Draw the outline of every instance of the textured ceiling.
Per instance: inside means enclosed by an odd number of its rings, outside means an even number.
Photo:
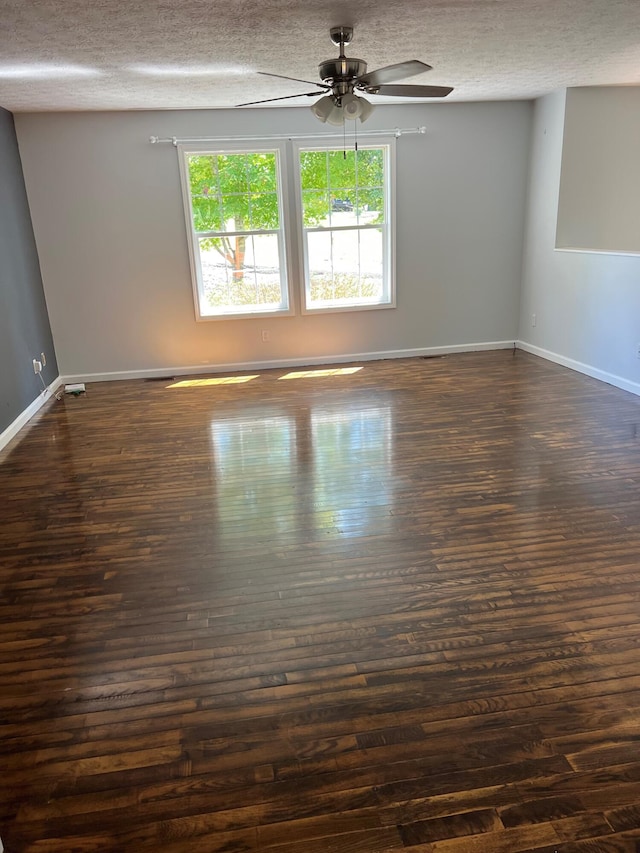
[[[640,0],[352,0],[329,0],[324,4],[307,0],[105,0],[0,0],[0,105],[14,111],[220,108],[252,100],[289,95],[312,90],[308,85],[256,75],[258,70],[316,81],[318,62],[338,55],[328,36],[330,26],[353,25],[356,33],[346,54],[367,60],[369,69],[416,58],[433,65],[433,71],[410,79],[409,83],[451,85],[456,89],[447,100],[530,99],[564,86],[640,84]],[[310,106],[311,100],[303,97],[274,104]]]

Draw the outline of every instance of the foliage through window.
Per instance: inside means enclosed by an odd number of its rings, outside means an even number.
[[[201,317],[221,315],[225,316],[288,311],[288,298],[281,203],[279,152],[275,150],[251,151],[184,152],[182,161],[185,172],[182,183],[188,187],[188,206],[191,225],[190,238],[198,309]]]
[[[282,142],[255,151],[233,146],[222,150],[179,146],[182,180],[189,234],[190,254],[197,317],[201,319],[291,313],[286,245],[298,246],[302,276],[300,298],[303,311],[343,310],[393,306],[394,302],[392,249],[391,142],[344,150],[342,146],[294,146],[292,158]],[[298,189],[297,214],[284,189],[287,171],[294,174]]]
[[[299,152],[299,184],[302,214],[302,226],[305,279],[305,306],[307,310],[332,309],[388,305],[393,303],[393,288],[391,278],[391,248],[390,146],[360,146],[357,150],[301,148]]]

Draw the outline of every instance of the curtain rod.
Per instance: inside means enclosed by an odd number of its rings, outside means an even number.
[[[169,143],[175,146],[181,143],[208,142],[238,141],[291,140],[327,138],[335,138],[341,140],[345,137],[343,133],[317,134],[279,135],[244,136],[196,137],[166,137],[150,136],[148,141],[152,144]],[[363,137],[386,136],[393,134],[396,138],[405,135],[426,133],[426,126],[412,128],[395,128],[388,130],[362,131],[357,134],[358,139]]]

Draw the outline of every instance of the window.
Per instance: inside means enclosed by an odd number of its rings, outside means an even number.
[[[298,181],[301,215],[301,231],[305,285],[304,290],[304,310],[309,311],[391,306],[395,304],[392,270],[391,144],[381,145],[359,146],[357,150],[344,151],[342,147],[322,148],[298,147]]]
[[[287,148],[285,142],[247,148],[240,145],[225,145],[224,149],[205,146],[178,145],[197,320],[294,313],[288,282],[300,278],[300,304],[304,313],[391,307],[395,305],[393,270],[393,155],[394,138],[345,151],[341,142],[316,141]],[[297,247],[300,273],[291,274],[286,247]],[[297,204],[290,200],[286,189],[287,173],[297,185]]]
[[[286,272],[280,160],[282,155],[278,148],[255,150],[193,150],[181,145],[181,174],[189,229],[190,253],[197,317],[208,318],[281,313],[289,313],[289,298]]]

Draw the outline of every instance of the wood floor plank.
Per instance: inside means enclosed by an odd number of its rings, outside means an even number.
[[[637,630],[640,603],[640,399],[522,352],[499,351],[364,363],[357,373],[281,381],[282,370],[260,371],[247,383],[174,389],[162,382],[92,383],[84,396],[53,401],[0,455],[0,833],[7,853],[241,853],[528,853],[636,853],[640,847],[640,641]]]
[[[449,838],[480,834],[486,832],[499,831],[505,828],[494,809],[482,809],[469,812],[463,812],[445,817],[429,819],[400,825],[398,828],[404,845],[408,847]]]

